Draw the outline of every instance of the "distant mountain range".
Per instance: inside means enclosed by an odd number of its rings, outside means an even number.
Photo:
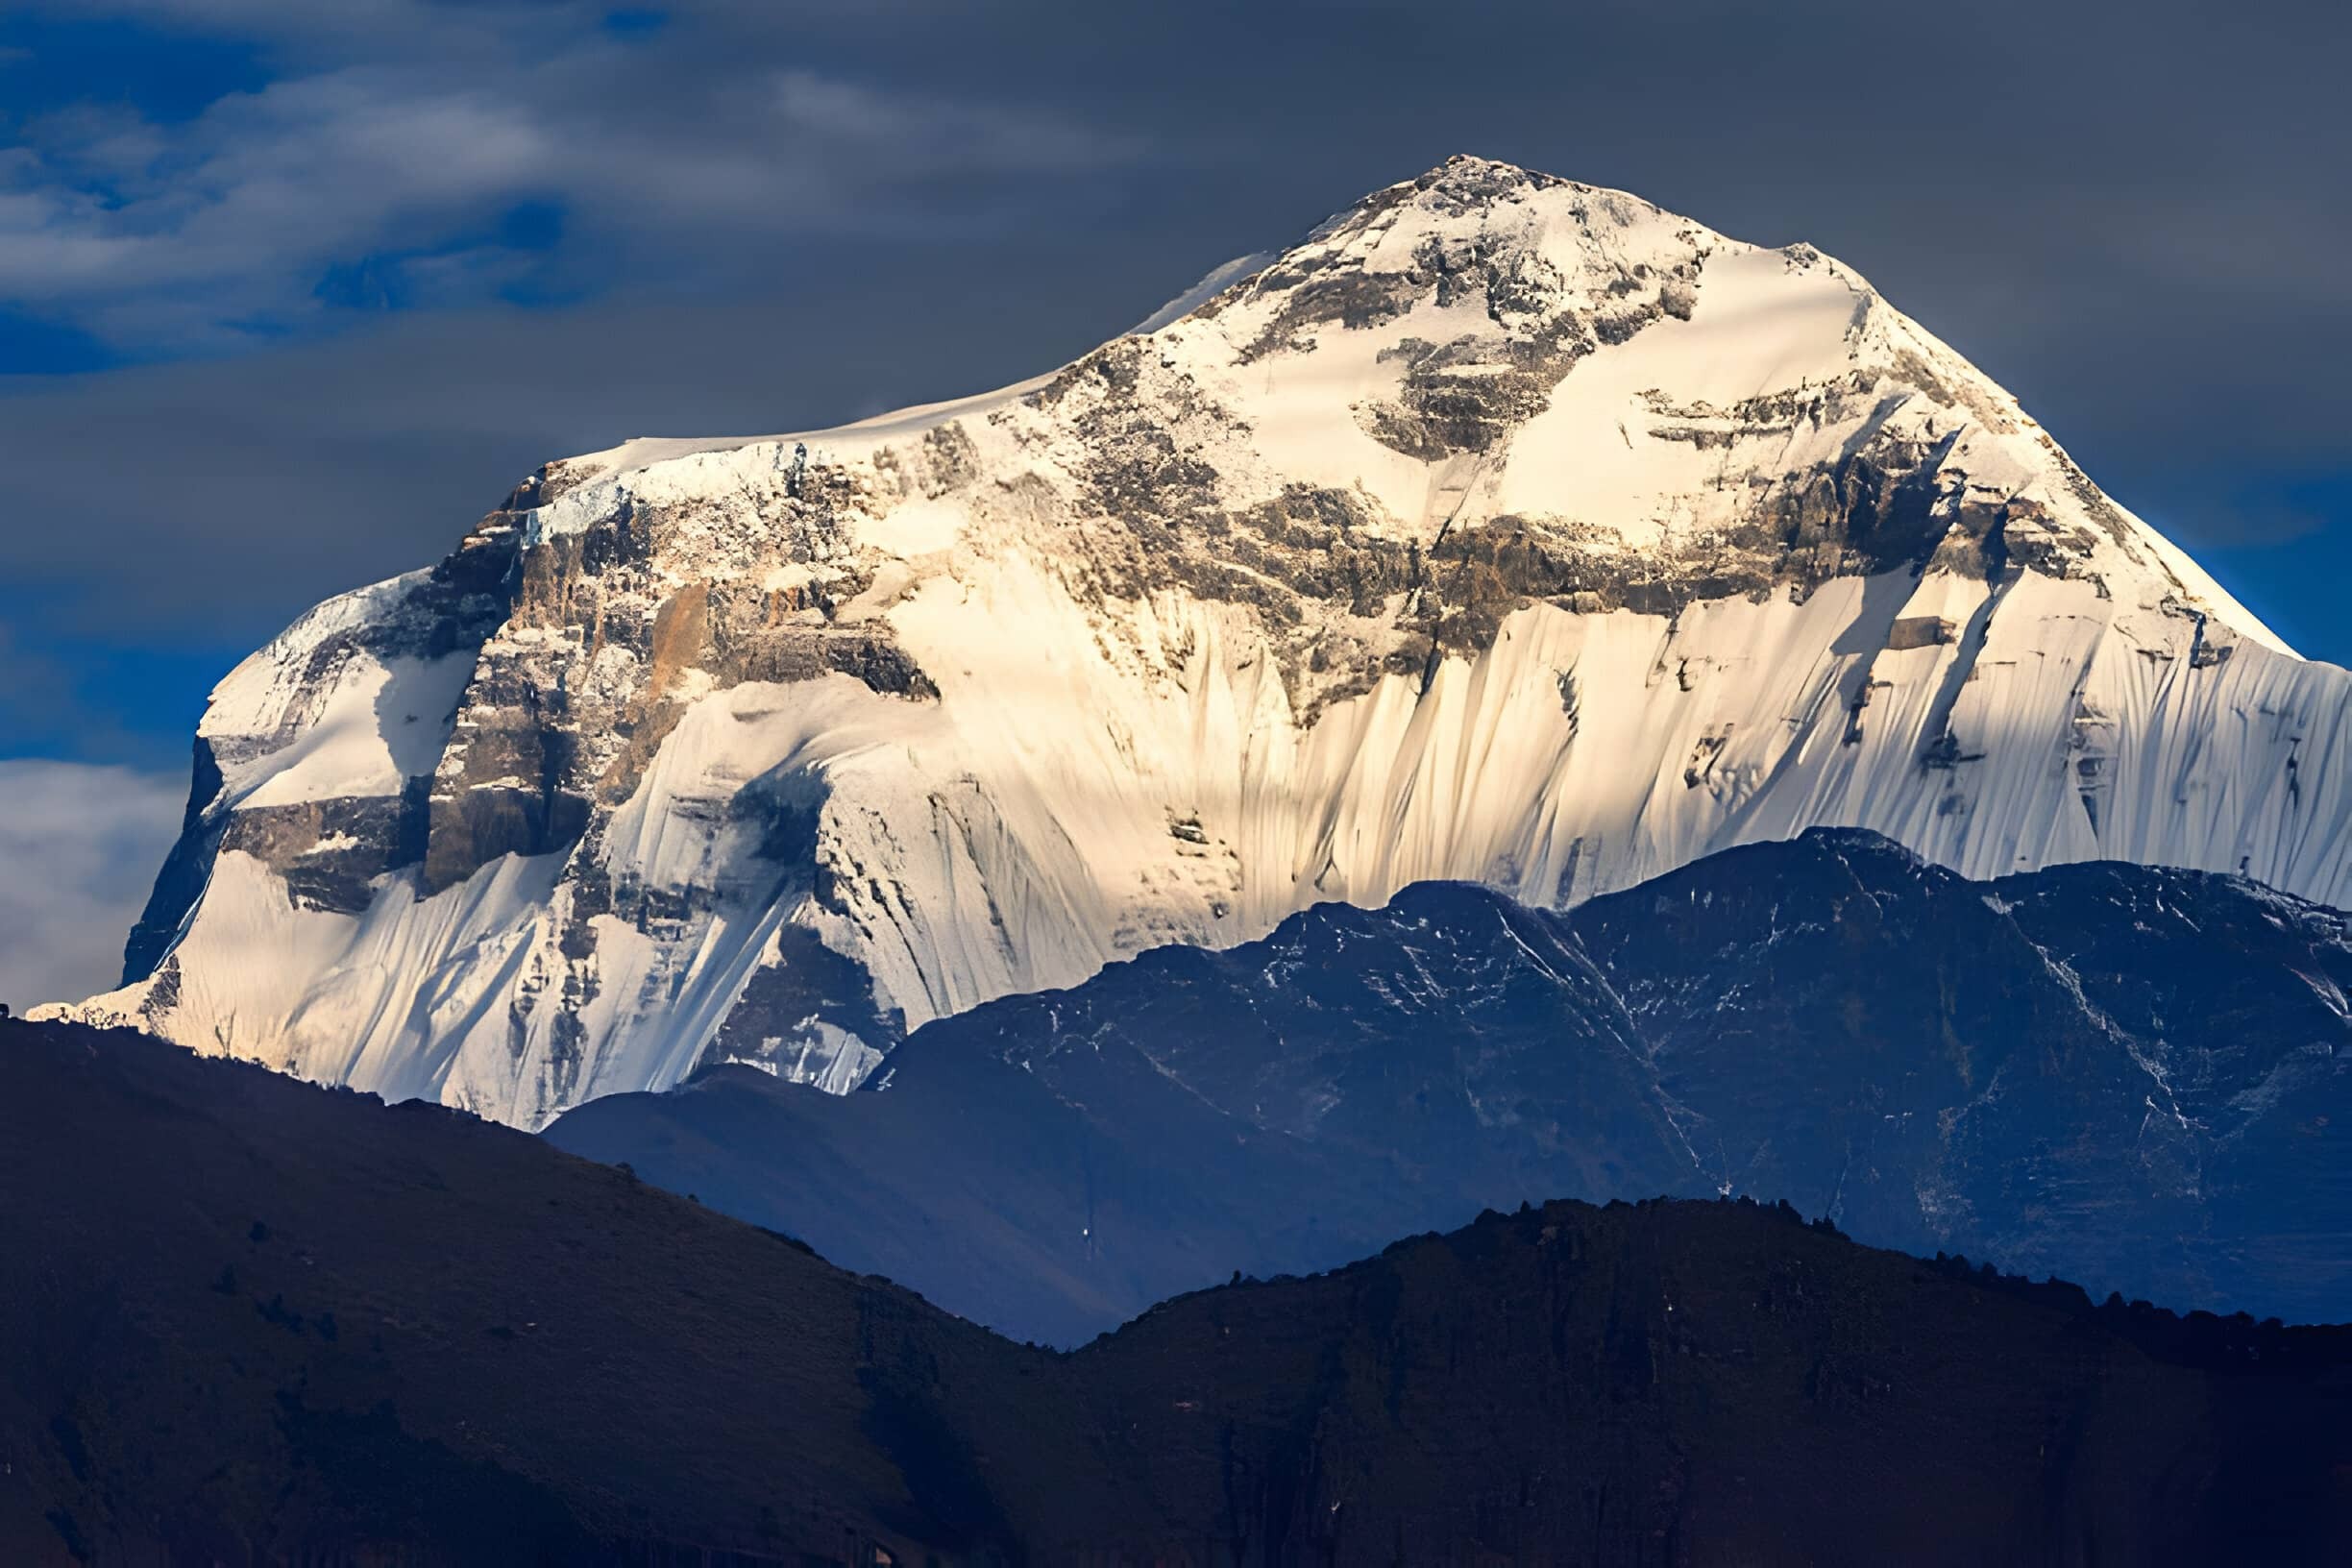
[[[1526,1200],[1735,1194],[1789,1201],[1875,1245],[1965,1255],[2162,1303],[2327,1322],[2352,1316],[2352,951],[2345,917],[2233,877],[2099,863],[1973,883],[1866,832],[1818,830],[1795,842],[1737,848],[1562,915],[1531,910],[1471,884],[1418,885],[1377,912],[1324,904],[1230,951],[1159,948],[1065,992],[1004,998],[916,1031],[863,1090],[843,1098],[734,1066],[669,1093],[611,1096],[568,1114],[546,1136],[739,1215],[804,1236],[834,1261],[908,1284],[938,1304],[1022,1337],[1078,1343],[1168,1295],[1228,1277],[1326,1268],[1409,1235]]]
[[[74,1011],[305,1075],[537,1127],[596,1095],[664,1088],[730,1059],[846,1090],[911,1030],[1002,995],[1075,985],[1106,964],[1164,943],[1231,946],[1327,899],[1377,906],[1417,880],[1468,878],[1537,906],[1571,906],[1725,848],[1825,824],[1872,827],[1979,878],[2097,857],[2238,872],[2331,903],[2352,897],[2352,675],[2297,658],[2180,551],[2105,495],[2008,394],[1841,264],[1807,246],[1751,246],[1629,195],[1465,157],[1369,194],[1285,250],[1226,273],[1149,324],[1022,386],[816,432],[737,440],[644,440],[543,466],[437,565],[320,604],[222,680],[199,727],[186,828],[128,946],[125,986]]]
[[[12,1563],[234,1562],[834,1564],[1543,1562],[1619,1568],[1666,1563],[2324,1563],[2352,1551],[2352,1333],[2095,1307],[2081,1292],[1869,1250],[1776,1210],[1736,1203],[1555,1204],[1403,1243],[1329,1276],[1236,1285],[1175,1300],[1081,1353],[1020,1348],[761,1232],[518,1133],[418,1104],[390,1107],[116,1032],[0,1023],[0,1558]]]

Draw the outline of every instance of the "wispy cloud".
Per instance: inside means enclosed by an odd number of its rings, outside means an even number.
[[[461,305],[496,297],[541,278],[557,290],[619,276],[639,282],[740,270],[778,238],[849,230],[943,229],[985,221],[977,187],[993,181],[1086,174],[1133,161],[1145,144],[1034,107],[889,86],[723,49],[707,32],[678,42],[667,29],[607,29],[601,9],[560,4],[458,8],[412,0],[318,8],[248,0],[113,0],[115,9],[171,24],[263,30],[296,62],[260,89],[229,93],[188,119],[159,124],[120,106],[79,104],[31,118],[0,151],[0,298],[141,354],[181,352],[307,330],[355,302],[330,286],[338,270],[369,265],[391,285],[367,298]],[[525,203],[563,211],[562,244],[520,245],[500,233],[503,216]],[[975,187],[943,201],[943,185]]]

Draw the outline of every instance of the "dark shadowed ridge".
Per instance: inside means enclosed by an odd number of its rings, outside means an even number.
[[[2352,947],[2344,917],[2236,878],[2101,863],[1973,884],[1869,833],[1822,829],[1797,841],[1738,848],[1558,916],[1468,884],[1423,884],[1381,910],[1323,905],[1227,952],[1160,948],[1063,992],[1005,998],[917,1030],[863,1092],[843,1098],[727,1067],[672,1093],[612,1096],[571,1112],[547,1136],[747,1218],[804,1234],[829,1257],[900,1280],[972,1319],[1050,1343],[1080,1343],[1165,1296],[1228,1275],[1325,1269],[1404,1235],[1528,1201],[1745,1194],[1827,1215],[1862,1240],[1923,1254],[1950,1250],[2144,1299],[2315,1321],[2352,1317]]]
[[[1450,1226],[1527,1199],[1709,1193],[1650,1077],[1629,1020],[1605,983],[1549,919],[1469,884],[1426,884],[1377,912],[1334,904],[1289,919],[1269,938],[1222,952],[1172,945],[1114,966],[1073,990],[1007,998],[917,1030],[861,1092],[840,1097],[743,1067],[722,1067],[673,1093],[609,1096],[566,1115],[545,1136],[573,1152],[613,1163],[753,1221],[796,1230],[831,1257],[908,1283],[949,1309],[1022,1337],[1079,1344],[1168,1295],[1244,1273],[1303,1272],[1338,1265],[1405,1234]]]
[[[1081,1353],[1018,1348],[796,1246],[511,1131],[424,1105],[390,1107],[115,1031],[0,1024],[0,1243],[14,1284],[0,1299],[0,1558],[12,1562],[759,1563],[908,1563],[1752,1562],[2323,1562],[2352,1548],[2352,1334],[2093,1305],[2079,1290],[1865,1249],[1789,1212],[1729,1202],[1545,1207],[1400,1243],[1339,1273],[1221,1287],[1168,1303]]]

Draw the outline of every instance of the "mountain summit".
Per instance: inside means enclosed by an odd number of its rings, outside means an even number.
[[[2176,549],[2106,497],[2010,397],[1838,263],[1804,246],[1758,249],[1625,195],[1463,157],[1369,197],[1178,315],[1024,385],[821,432],[729,442],[647,440],[547,465],[436,566],[322,604],[223,680],[200,727],[188,823],[129,948],[126,988],[76,1010],[333,1082],[446,1101],[531,1127],[596,1094],[672,1085],[701,1062],[732,1059],[845,1090],[908,1028],[1000,994],[1065,986],[1147,945],[1242,942],[1320,899],[1376,904],[1414,880],[1475,878],[1534,904],[1572,904],[1729,845],[1833,823],[1873,828],[1977,878],[2096,856],[2241,872],[2333,903],[2352,885],[2346,672],[2299,660]]]

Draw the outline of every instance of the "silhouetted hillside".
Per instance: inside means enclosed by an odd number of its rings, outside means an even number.
[[[0,1023],[0,1245],[13,1287],[1,1295],[0,1561],[128,1561],[160,1549],[168,1560],[365,1561],[389,1545],[400,1562],[580,1561],[625,1538],[781,1553],[838,1549],[847,1537],[955,1543],[989,1522],[931,1512],[932,1482],[865,1433],[897,1367],[936,1367],[1004,1414],[968,1462],[1032,1446],[1027,1412],[1065,1427],[1056,1363],[931,1311],[903,1290],[841,1273],[796,1245],[494,1124],[416,1102],[394,1105],[187,1053],[129,1032]]]
[[[1727,1203],[1547,1207],[1406,1242],[1334,1275],[1218,1288],[1173,1301],[1080,1353],[1020,1348],[761,1232],[515,1133],[429,1107],[380,1105],[115,1032],[0,1024],[0,1561],[474,1563],[722,1561],[1026,1562],[2055,1563],[2326,1562],[2352,1549],[2352,1334],[2094,1308],[2081,1294],[1864,1249],[1783,1212]]]

